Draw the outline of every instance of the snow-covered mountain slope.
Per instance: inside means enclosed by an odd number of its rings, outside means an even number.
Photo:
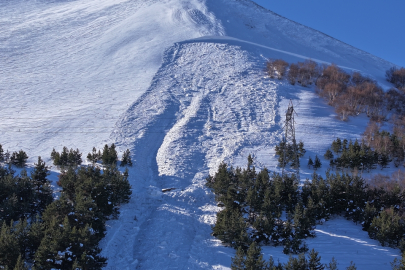
[[[253,154],[256,167],[277,170],[273,147],[282,137],[283,117],[289,99],[293,100],[297,113],[297,137],[305,142],[308,155],[323,154],[334,137],[357,138],[364,129],[367,119],[360,118],[344,123],[337,120],[332,109],[316,96],[313,89],[289,85],[286,81],[269,81],[263,70],[267,58],[282,58],[291,63],[311,58],[322,63],[335,63],[349,70],[359,70],[385,85],[383,74],[391,64],[309,28],[290,21],[262,8],[247,0],[168,0],[160,1],[130,0],[22,1],[0,1],[0,95],[1,101],[0,144],[11,150],[23,149],[30,153],[48,157],[53,147],[76,147],[85,152],[106,142],[116,142],[121,150],[129,148],[133,154],[134,166],[130,172],[133,195],[130,203],[123,206],[119,220],[109,222],[107,235],[102,243],[103,255],[108,257],[108,266],[123,269],[228,269],[235,250],[223,246],[209,234],[218,209],[211,193],[204,185],[204,179],[223,161],[235,166],[245,166],[247,154]],[[389,269],[389,262],[400,252],[387,248],[382,248],[355,225],[338,220],[333,220],[318,228],[320,238],[308,241],[309,247],[317,249],[326,263],[334,255],[342,268],[354,260],[359,269]],[[264,251],[284,261],[288,258],[273,247]],[[161,188],[175,188],[172,192],[162,193]],[[302,170],[302,178],[312,172]],[[367,247],[367,252],[353,253]]]
[[[0,1],[0,98],[3,104],[0,108],[2,121],[0,125],[1,143],[10,150],[16,150],[22,148],[28,152],[48,157],[53,147],[77,147],[83,151],[88,151],[93,146],[100,146],[109,136],[118,117],[147,89],[153,76],[161,64],[162,55],[166,47],[170,46],[175,42],[207,35],[220,35],[224,33],[220,24],[200,1],[153,1],[137,0],[125,1],[121,0],[51,1],[17,1]]]

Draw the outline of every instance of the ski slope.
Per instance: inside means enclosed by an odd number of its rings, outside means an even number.
[[[4,102],[0,109],[0,142],[4,148],[14,151],[22,148],[29,154],[31,163],[35,162],[34,153],[49,159],[52,148],[73,147],[87,153],[94,146],[115,142],[121,150],[130,148],[135,166],[129,171],[133,194],[129,204],[123,206],[119,220],[109,221],[107,234],[102,243],[103,255],[108,258],[108,267],[119,269],[229,269],[235,250],[223,246],[209,234],[218,208],[210,191],[204,185],[205,179],[223,161],[234,166],[245,166],[247,156],[252,153],[255,167],[277,171],[274,147],[282,137],[283,115],[290,99],[294,102],[297,113],[297,138],[305,142],[306,156],[322,155],[334,137],[358,139],[368,120],[361,117],[345,122],[338,121],[332,109],[316,96],[313,88],[306,88],[267,78],[263,70],[267,58],[281,58],[291,63],[311,59],[323,63],[335,63],[348,71],[358,70],[374,79],[387,88],[383,76],[390,63],[334,39],[321,33],[288,20],[262,8],[247,0],[181,0],[149,1],[133,0],[17,1],[0,2],[0,97]],[[307,241],[309,247],[318,250],[325,264],[334,255],[342,269],[354,261],[359,269],[390,269],[389,264],[400,251],[381,247],[355,224],[338,218],[318,227],[316,238]],[[289,259],[279,248],[265,247],[263,251],[266,259],[271,255],[283,262]],[[304,169],[300,178],[309,177],[312,172]],[[162,188],[174,188],[171,192],[162,193]]]

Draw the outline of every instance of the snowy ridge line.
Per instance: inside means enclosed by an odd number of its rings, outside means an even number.
[[[329,47],[336,46],[341,47],[337,51],[343,51],[342,49],[347,50],[354,55],[360,55],[364,58],[374,59],[373,65],[394,66],[394,64],[386,60],[351,45],[333,37],[318,30],[314,29],[285,17],[265,8],[250,0],[221,0],[225,3],[228,3],[232,1],[235,2],[234,9],[244,15],[250,14],[246,11],[249,10],[250,12],[255,11],[255,15],[252,20],[253,20],[256,27],[261,30],[262,23],[268,23],[265,21],[272,21],[272,25],[280,30],[284,31],[287,34],[294,39],[300,39],[302,45],[311,45],[321,51],[330,53],[334,53]]]
[[[309,57],[294,53],[282,50],[252,42],[231,37],[225,36],[206,36],[198,38],[181,42],[182,43],[204,42],[217,42],[222,43],[225,41],[231,41],[244,43],[252,45],[270,50],[293,56],[298,58],[307,60],[311,60],[318,63],[323,64],[331,65],[332,63],[325,61]],[[336,65],[339,67],[343,69],[354,71],[360,71],[360,70],[352,68],[339,65]]]

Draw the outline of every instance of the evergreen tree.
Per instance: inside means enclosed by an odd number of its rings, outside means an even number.
[[[249,246],[251,242],[247,234],[247,225],[238,209],[229,209],[225,208],[225,209],[217,213],[217,220],[215,225],[213,228],[213,235],[219,239],[224,243],[228,244],[235,248],[241,247],[246,250]]]
[[[0,162],[3,162],[4,160],[4,151],[2,146],[0,143]]]
[[[128,148],[123,154],[122,159],[120,165],[121,166],[132,166],[132,162],[131,158],[130,151]]]
[[[288,165],[293,168],[297,168],[300,166],[299,161],[299,157],[301,157],[305,154],[306,150],[304,149],[304,145],[301,141],[298,145],[287,144],[284,138],[279,144],[275,146],[276,155],[278,156],[278,166],[282,168],[284,168]],[[296,147],[297,157],[293,156],[295,155],[294,147]],[[297,164],[294,163],[294,160],[296,160]]]
[[[335,258],[333,256],[332,259],[326,267],[328,270],[338,270],[337,266],[338,264]]]
[[[236,254],[237,255],[233,258],[232,259],[231,269],[234,270],[243,270],[247,269],[245,267],[246,255],[244,251],[241,247],[238,247]]]
[[[340,138],[336,138],[338,139],[334,140],[331,147],[333,152],[337,154],[340,154],[342,151],[342,142]]]
[[[306,209],[304,210],[302,204],[298,203],[295,208],[293,220],[294,222],[294,236],[300,239],[303,239],[309,237],[313,237],[315,236],[312,225],[314,222],[309,219],[308,214],[308,210]]]
[[[6,225],[6,222],[3,222],[0,232],[0,266],[4,266],[9,268],[11,269],[16,265],[18,258],[20,255],[20,248],[18,244],[18,241],[15,235],[12,231],[11,226]],[[12,221],[11,224],[13,223]]]
[[[256,233],[253,233],[254,238],[259,242],[264,241],[264,242],[268,242],[272,237],[275,232],[274,230],[275,228],[275,220],[269,212],[261,212],[261,213],[258,217],[253,224],[253,226],[256,230]]]
[[[273,257],[271,255],[270,258],[267,264],[264,269],[269,270],[284,270],[283,266],[279,261],[277,265],[276,264],[274,261]]]
[[[322,164],[320,160],[317,155],[316,155],[314,163],[313,168],[316,170],[321,167]]]
[[[314,163],[311,157],[309,157],[308,164],[308,168],[311,169],[313,168],[314,164]]]
[[[249,220],[252,224],[255,219],[256,215],[256,213],[260,213],[262,200],[258,195],[258,192],[256,186],[251,186],[253,187],[250,187],[247,194],[246,201],[247,204],[249,209],[248,212],[249,216]]]
[[[342,153],[344,150],[348,150],[348,140],[346,139],[345,138],[342,142]]]
[[[288,262],[284,265],[284,269],[287,270],[304,270],[308,269],[308,263],[305,257],[305,255],[306,254],[303,253],[299,254],[298,258],[296,258],[292,256],[290,256]]]
[[[325,266],[320,262],[321,258],[319,255],[319,253],[313,249],[309,252],[308,257],[308,268],[311,270],[324,270],[325,268]]]
[[[36,213],[42,213],[45,209],[47,205],[53,201],[52,189],[50,186],[50,182],[46,177],[50,175],[49,170],[45,163],[39,156],[38,158],[38,162],[33,165],[35,165],[34,169],[31,173],[31,178],[35,188],[36,194],[36,201],[33,207]]]
[[[405,232],[402,223],[401,219],[397,213],[395,212],[393,206],[391,208],[381,211],[378,217],[374,217],[368,231],[370,238],[378,240],[383,246],[387,245],[392,246],[398,246]]]
[[[363,230],[367,232],[370,227],[371,223],[376,216],[378,216],[378,211],[369,203],[371,202],[367,202],[366,205],[365,209],[364,207],[363,221],[362,226],[363,224]]]
[[[248,159],[247,170],[251,170],[253,168],[251,168],[253,164],[253,159],[250,153],[248,156]]]
[[[331,150],[329,149],[328,148],[324,155],[324,158],[328,160],[332,160],[334,157],[334,156]]]
[[[69,166],[75,167],[79,166],[82,162],[81,154],[78,148],[77,150],[70,149],[69,151],[67,147],[63,147],[62,153],[56,152],[54,148],[51,154],[51,156],[54,165],[58,166],[65,167]]]
[[[357,268],[353,262],[352,260],[350,263],[350,265],[345,269],[350,270],[356,270]]]
[[[93,165],[98,162],[101,158],[102,155],[101,154],[100,149],[97,153],[97,149],[94,147],[93,146],[92,153],[88,153],[87,158],[90,162],[92,162]]]
[[[14,268],[14,270],[28,270],[28,268],[25,264],[23,259],[22,259],[21,255],[20,255],[17,260],[17,262]]]
[[[402,252],[402,255],[400,260],[397,258],[395,258],[393,262],[391,262],[392,269],[395,270],[405,270],[405,252]]]
[[[304,148],[304,143],[301,141],[300,141],[297,146],[298,148],[298,153],[299,157],[303,157],[305,155],[306,151]]]
[[[389,157],[389,155],[381,153],[378,156],[378,164],[380,165],[381,169],[381,170],[385,168],[387,168],[388,164],[393,160]]]
[[[27,154],[22,150],[18,151],[20,152],[13,152],[11,156],[11,164],[12,164],[18,167],[24,167],[28,158]]]
[[[51,153],[51,158],[54,162],[54,165],[59,164],[60,154],[57,152],[56,151],[54,147]]]
[[[43,237],[44,237],[44,228],[45,224],[40,221],[39,215],[37,215],[34,222],[31,223],[29,227],[29,231],[27,240],[28,246],[27,245],[28,255],[31,259],[32,258],[39,246]]]
[[[59,223],[56,218],[53,218],[45,232],[45,236],[42,240],[40,245],[35,255],[35,262],[34,266],[38,269],[49,269],[53,268],[62,269],[71,269],[75,260],[85,269],[89,269],[100,270],[105,264],[106,259],[100,256],[101,249],[98,246],[98,241],[92,232],[92,228],[87,225],[81,228],[72,227],[67,216],[63,220],[62,224]]]
[[[113,143],[109,148],[107,144],[104,147],[102,155],[102,158],[101,156],[104,165],[115,165],[117,160],[117,152],[115,148],[115,144]]]
[[[12,229],[12,233],[14,234],[20,250],[19,251],[22,256],[22,260],[26,258],[26,254],[29,248],[29,236],[30,228],[28,224],[27,219],[22,220],[21,218],[18,222],[14,222],[14,224],[11,224]]]
[[[261,250],[260,246],[257,246],[256,242],[252,242],[247,251],[245,263],[245,269],[248,270],[260,270],[264,269],[265,265],[262,254],[261,255]]]

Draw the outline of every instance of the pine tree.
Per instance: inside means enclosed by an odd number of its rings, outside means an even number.
[[[123,154],[122,159],[120,165],[121,166],[132,166],[132,162],[131,158],[130,151],[128,148]]]
[[[67,150],[69,149],[65,146],[60,154],[59,152],[56,152],[54,148],[51,154],[51,158],[53,159],[53,164],[57,166],[61,166],[63,168],[62,169],[67,166],[70,167],[75,167],[79,166],[82,162],[81,154],[79,150],[80,149],[72,150],[74,149]]]
[[[237,255],[233,258],[232,259],[231,269],[234,270],[242,270],[246,269],[245,267],[246,255],[244,251],[241,247],[238,247],[236,254]]]
[[[308,268],[311,270],[324,270],[325,268],[325,266],[320,262],[321,258],[319,255],[319,253],[313,249],[309,252],[308,257]]]
[[[260,246],[257,246],[256,242],[253,242],[247,251],[246,259],[245,264],[245,269],[248,270],[259,270],[264,269],[265,265],[262,254],[261,255],[261,250]]]
[[[324,158],[328,160],[332,160],[334,157],[334,156],[331,150],[329,149],[328,148],[324,155]]]
[[[275,220],[270,213],[261,212],[261,213],[258,217],[253,224],[253,226],[257,231],[256,235],[254,234],[256,241],[261,242],[261,241],[268,242],[274,232],[275,224]]]
[[[255,219],[256,215],[256,213],[260,213],[262,200],[258,195],[258,190],[257,192],[256,186],[253,186],[249,188],[246,199],[246,202],[249,209],[249,220],[252,224]]]
[[[283,265],[279,262],[278,262],[277,266],[272,256],[270,256],[270,258],[267,264],[264,269],[269,270],[284,270]]]
[[[334,140],[331,146],[333,152],[337,153],[335,154],[340,154],[342,151],[342,142],[340,138],[336,138],[338,139]]]
[[[333,256],[329,264],[325,267],[329,270],[338,270],[337,266],[338,264],[335,258]]]
[[[39,215],[37,215],[34,222],[30,224],[27,242],[28,244],[27,250],[28,250],[29,257],[33,257],[33,256],[38,248],[44,235],[44,228],[45,224],[40,221]]]
[[[346,139],[344,139],[342,143],[342,152],[344,150],[348,150],[348,140]]]
[[[315,170],[316,170],[321,167],[322,164],[320,160],[316,154],[315,161],[313,167]]]
[[[0,162],[3,162],[4,160],[4,151],[2,146],[0,143]]]
[[[87,158],[90,162],[92,162],[93,165],[99,161],[101,157],[101,154],[100,149],[97,153],[97,149],[94,147],[93,146],[92,153],[88,153]]]
[[[102,158],[101,156],[104,165],[111,165],[116,164],[117,158],[117,153],[115,148],[115,144],[112,144],[109,148],[107,144],[104,147],[102,155]]]
[[[391,266],[393,270],[405,270],[405,251],[403,251],[402,254],[401,259],[395,258],[393,262],[391,262]]]
[[[391,208],[381,211],[378,217],[374,217],[368,231],[370,238],[378,240],[383,246],[388,245],[394,246],[398,246],[401,239],[404,233],[404,229],[401,225],[401,219],[397,213],[395,212],[393,206]]]
[[[299,157],[303,157],[305,155],[306,151],[304,148],[304,144],[301,140],[298,144],[298,153]]]
[[[27,154],[22,150],[18,151],[20,152],[13,152],[11,156],[11,164],[12,164],[18,167],[24,167],[28,158]]]
[[[11,226],[7,226],[5,221],[3,223],[0,232],[0,266],[6,266],[10,269],[14,267],[20,255],[20,248],[18,244],[18,240],[17,240],[15,235],[12,231]],[[12,221],[11,224],[13,223]]]
[[[308,168],[311,169],[313,168],[314,163],[311,157],[309,157],[308,164]]]
[[[15,222],[12,226],[12,230],[18,244],[20,253],[23,256],[22,259],[26,259],[26,252],[28,251],[29,247],[29,236],[30,228],[28,224],[27,219],[21,219],[17,222]]]
[[[41,213],[45,210],[46,206],[52,202],[53,200],[52,190],[50,186],[50,182],[47,178],[49,175],[49,169],[43,161],[39,155],[38,162],[33,165],[35,165],[34,169],[31,173],[31,178],[35,188],[36,194],[36,200],[34,208],[36,213]]]
[[[308,263],[305,257],[305,255],[306,254],[302,253],[300,254],[299,254],[298,258],[297,258],[290,256],[288,262],[284,265],[284,269],[287,270],[304,270],[308,269]]]
[[[357,268],[353,262],[352,260],[350,263],[350,265],[345,269],[350,270],[356,270]]]
[[[17,260],[17,262],[14,268],[14,270],[28,270],[28,268],[25,264],[23,259],[22,259],[21,255],[20,255]]]

